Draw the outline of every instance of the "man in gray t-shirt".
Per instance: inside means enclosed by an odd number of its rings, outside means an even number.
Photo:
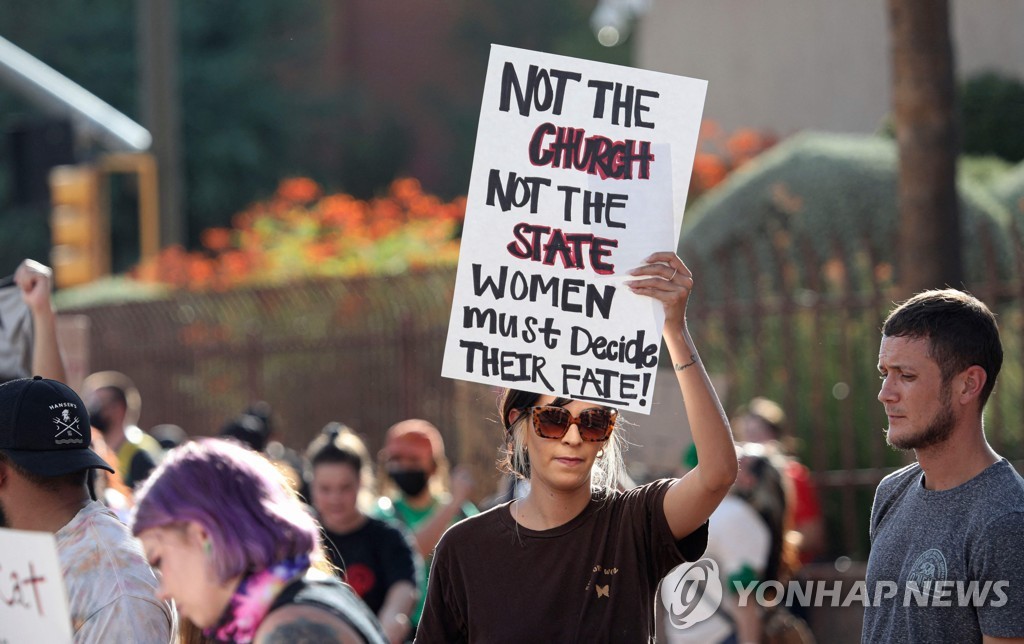
[[[994,316],[982,302],[965,293],[948,289],[921,293],[896,308],[884,323],[878,365],[883,381],[878,397],[888,416],[887,443],[898,449],[915,451],[917,462],[884,478],[876,492],[870,523],[871,549],[867,570],[867,596],[861,642],[981,642],[990,638],[1024,638],[1024,480],[986,441],[981,414],[1002,365],[1002,349]]]

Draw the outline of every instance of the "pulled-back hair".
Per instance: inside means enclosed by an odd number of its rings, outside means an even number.
[[[529,479],[531,474],[529,456],[525,449],[526,440],[525,435],[529,422],[530,413],[521,413],[514,423],[509,423],[509,415],[512,410],[519,410],[523,412],[536,404],[541,395],[536,393],[512,389],[504,389],[497,400],[502,425],[505,431],[506,445],[498,465],[499,470],[522,479]],[[604,456],[596,460],[591,472],[591,487],[595,489],[601,488],[616,489],[625,476],[622,452],[626,441],[622,435],[620,422],[602,448]],[[556,398],[550,405],[562,407],[573,401],[568,398]]]
[[[360,510],[366,513],[372,511],[376,498],[372,462],[365,444],[356,432],[346,425],[338,422],[330,422],[321,430],[321,434],[307,447],[306,458],[309,463],[309,468],[306,479],[310,483],[317,467],[326,464],[340,464],[350,466],[356,473],[360,486],[357,502]]]
[[[883,324],[882,332],[884,336],[929,340],[929,356],[938,364],[944,383],[948,384],[953,377],[974,364],[985,369],[987,377],[979,398],[983,408],[993,389],[1002,364],[1003,351],[994,314],[985,304],[968,293],[952,289],[924,291],[912,297],[893,310]]]
[[[221,582],[246,573],[263,570],[281,561],[303,555],[316,556],[320,544],[317,524],[274,466],[262,456],[230,441],[218,439],[200,439],[171,450],[139,492],[131,521],[132,533],[137,535],[148,529],[196,521],[211,537],[212,557],[217,574]]]

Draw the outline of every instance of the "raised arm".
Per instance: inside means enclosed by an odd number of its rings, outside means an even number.
[[[665,311],[664,337],[683,399],[699,461],[699,465],[672,485],[665,496],[664,505],[666,518],[674,536],[680,539],[691,533],[705,522],[727,493],[736,477],[737,461],[731,430],[722,407],[687,328],[685,315],[687,302],[694,283],[692,273],[673,252],[658,252],[647,258],[647,265],[634,269],[632,275],[642,278],[628,284],[635,293],[653,297],[663,303]]]
[[[32,259],[26,259],[20,264],[15,273],[15,282],[21,291],[24,300],[31,311],[33,323],[32,375],[38,375],[63,382],[67,380],[65,368],[60,352],[56,331],[56,318],[51,299],[52,269]]]

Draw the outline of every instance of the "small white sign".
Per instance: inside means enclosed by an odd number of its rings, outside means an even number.
[[[0,644],[19,644],[27,642],[42,642],[60,644],[72,642],[71,624],[65,588],[53,535],[47,533],[0,529]]]
[[[593,402],[650,414],[665,311],[658,300],[633,294],[624,284],[629,272],[655,251],[676,251],[707,85],[705,81],[548,54],[492,45],[476,142],[456,283],[442,376]]]

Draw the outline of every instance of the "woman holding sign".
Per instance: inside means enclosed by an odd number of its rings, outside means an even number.
[[[529,495],[466,520],[448,530],[435,551],[425,606],[416,642],[629,641],[648,642],[653,636],[655,591],[662,577],[682,562],[698,560],[706,546],[708,517],[727,493],[736,477],[737,463],[729,425],[685,324],[685,308],[694,283],[691,272],[673,252],[650,255],[645,265],[633,270],[629,289],[662,302],[665,313],[664,336],[675,370],[701,464],[681,479],[665,479],[621,493],[617,485],[622,469],[617,410],[587,402],[507,389],[498,401],[508,442],[504,468],[530,482]]]

